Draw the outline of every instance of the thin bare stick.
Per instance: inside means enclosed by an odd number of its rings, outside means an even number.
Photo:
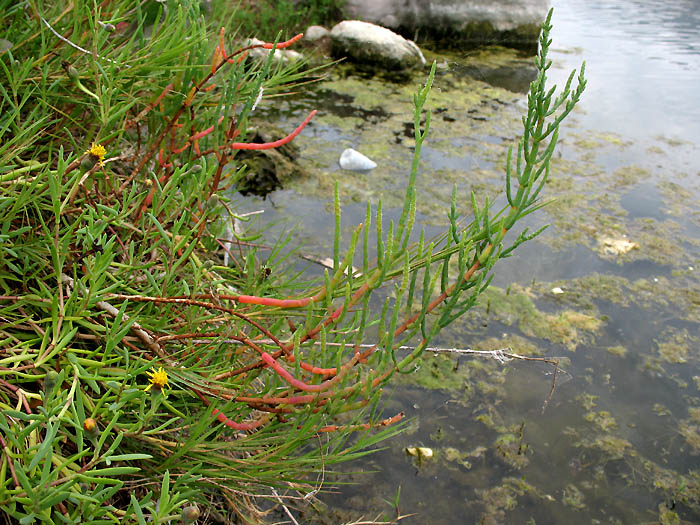
[[[166,358],[166,356],[162,349],[151,335],[146,332],[136,321],[131,325],[131,329],[140,340],[151,350],[162,358]],[[119,310],[110,304],[104,301],[97,301],[96,306],[108,313],[113,317],[117,317]],[[128,315],[124,313],[121,318],[125,322],[130,319]]]
[[[344,525],[391,525],[397,523],[402,520],[409,517],[415,516],[417,514],[413,513],[411,514],[407,514],[398,516],[394,519],[390,521],[359,521],[363,519],[361,517],[360,520],[347,523]]]
[[[166,355],[162,348],[153,337],[144,330],[137,322],[133,322],[131,329],[138,338],[152,351],[162,358],[167,359]],[[96,304],[97,307],[111,315],[112,317],[116,318],[119,313],[119,310],[105,301],[98,301]],[[61,274],[61,280],[73,288],[74,283],[73,279],[69,276],[65,274]],[[131,318],[125,313],[122,316],[122,320],[125,322]],[[89,289],[85,292],[89,295]]]
[[[320,434],[316,432],[316,436],[319,442],[319,455],[321,462],[321,471],[317,480],[317,487],[304,495],[302,500],[307,501],[315,497],[316,494],[322,490],[325,479],[325,459],[323,453],[323,445]]]
[[[435,347],[426,347],[424,352],[441,353],[447,353],[463,355],[480,355],[493,358],[501,363],[504,363],[514,359],[522,360],[546,362],[551,364],[558,363],[560,357],[529,357],[514,353],[510,347],[492,350],[481,350]],[[269,344],[276,344],[276,341],[269,339],[256,339],[255,343],[260,345]],[[211,344],[212,340],[195,338],[190,341],[194,344]],[[241,341],[237,339],[216,339],[216,342],[221,343],[234,344]],[[378,345],[370,343],[363,343],[352,346],[359,348],[373,348]],[[417,348],[412,346],[403,345],[395,348],[395,350],[414,350]],[[173,336],[163,336],[159,341],[167,341],[180,338]],[[343,343],[325,342],[326,346],[341,347]],[[321,341],[313,341],[313,345],[321,345]],[[197,334],[198,338],[208,334]],[[217,337],[216,334],[210,334],[213,338]],[[190,335],[188,334],[182,338],[186,338]]]
[[[299,525],[299,524],[292,514],[288,508],[283,502],[281,498],[274,487],[271,487],[271,489],[272,493],[283,509],[294,525]]]
[[[559,360],[556,360],[554,364],[554,369],[552,383],[550,391],[548,395],[543,404],[541,412],[543,415],[553,395],[555,389],[558,370],[559,370]]]
[[[49,22],[40,15],[39,16],[40,18],[51,32],[58,38],[72,47],[85,54],[93,55],[92,52],[81,47],[64,37],[55,30],[49,23]],[[115,64],[118,64],[118,62],[108,58],[96,54],[94,55],[101,59],[106,60]]]

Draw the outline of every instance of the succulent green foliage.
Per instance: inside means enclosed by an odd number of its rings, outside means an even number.
[[[290,262],[291,232],[266,252],[234,227],[247,219],[235,215],[235,204],[228,196],[245,170],[235,159],[260,96],[278,93],[318,73],[273,63],[272,53],[262,62],[241,61],[243,50],[219,28],[230,19],[225,11],[207,14],[218,26],[210,27],[197,1],[91,3],[78,0],[68,8],[2,1],[2,36],[14,45],[0,56],[0,265],[0,446],[0,510],[18,522],[164,522],[196,519],[198,503],[253,520],[248,494],[263,495],[271,486],[303,495],[313,492],[317,473],[357,457],[402,428],[381,414],[381,388],[395,372],[411,372],[427,344],[443,328],[472,307],[491,281],[493,264],[534,235],[523,232],[506,248],[503,238],[518,220],[541,206],[540,196],[561,122],[577,102],[586,83],[581,71],[576,89],[571,89],[573,75],[559,96],[545,86],[550,15],[543,26],[538,77],[532,85],[522,139],[506,173],[508,205],[499,211],[471,195],[472,216],[463,219],[454,188],[447,232],[435,239],[415,238],[416,186],[421,150],[431,126],[427,106],[436,66],[414,97],[415,150],[400,220],[384,224],[381,202],[354,231],[345,250],[337,190],[333,266],[319,282],[305,283]],[[395,353],[402,344],[415,349],[402,358]],[[362,259],[362,271],[352,270],[354,260]],[[394,285],[388,298],[379,287]],[[233,265],[221,264],[224,252]]]

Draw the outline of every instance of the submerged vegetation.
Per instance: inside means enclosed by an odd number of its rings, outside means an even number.
[[[0,0],[3,11],[0,97],[0,424],[0,510],[18,522],[194,522],[201,516],[227,521],[262,521],[266,506],[312,499],[332,465],[364,455],[369,447],[401,430],[402,412],[382,414],[381,389],[396,372],[410,374],[433,337],[473,307],[492,279],[494,265],[542,230],[508,235],[518,222],[544,205],[542,197],[561,123],[577,104],[586,84],[582,67],[575,86],[573,72],[560,94],[547,86],[550,15],[542,26],[536,78],[531,85],[520,140],[507,154],[504,207],[496,208],[490,198],[453,187],[447,230],[437,237],[413,236],[420,155],[430,127],[429,97],[437,65],[413,97],[412,145],[414,150],[398,221],[383,221],[381,204],[367,206],[365,220],[343,240],[339,190],[335,186],[335,230],[331,268],[319,281],[307,282],[289,260],[291,234],[266,249],[255,234],[241,229],[247,218],[237,214],[234,193],[247,171],[237,152],[276,149],[294,140],[314,118],[316,110],[280,139],[256,143],[249,132],[259,103],[305,82],[315,72],[273,62],[274,49],[294,46],[300,35],[251,46],[226,33],[235,16],[227,11],[201,13],[199,1],[75,3],[66,8]],[[525,461],[517,428],[504,427],[499,445],[510,462]],[[265,60],[255,62],[246,55],[256,47],[271,51]],[[578,319],[583,330],[596,330],[595,318]],[[394,286],[388,298],[378,288],[386,283]],[[514,482],[512,491],[524,493],[527,484]]]

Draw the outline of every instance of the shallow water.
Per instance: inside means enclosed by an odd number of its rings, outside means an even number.
[[[350,476],[358,485],[340,486],[338,494],[321,497],[331,510],[325,516],[303,518],[328,523],[392,513],[388,501],[401,486],[401,512],[418,514],[401,523],[674,523],[674,514],[689,523],[700,522],[700,94],[700,1],[669,2],[565,0],[555,3],[551,78],[559,84],[585,58],[589,82],[580,108],[565,125],[547,196],[558,198],[528,225],[552,224],[544,234],[498,265],[494,287],[477,307],[433,342],[438,346],[487,349],[509,347],[518,354],[565,357],[551,401],[541,410],[551,390],[552,368],[538,363],[507,363],[465,356],[453,359],[427,356],[417,376],[398,383],[388,396],[387,413],[404,409],[412,420],[406,432],[384,445],[388,448],[344,468],[365,473]],[[242,208],[265,209],[268,222],[284,217],[300,225],[297,235],[308,251],[326,257],[331,230],[328,209],[334,181],[339,181],[346,229],[364,220],[364,202],[383,198],[390,219],[410,163],[410,140],[404,135],[411,118],[409,96],[421,81],[418,77],[408,88],[374,79],[354,79],[336,75],[318,91],[284,104],[282,116],[290,127],[308,107],[319,107],[319,115],[297,141],[310,177],[289,183],[266,200],[247,199]],[[529,63],[513,85],[503,81],[503,51],[491,50],[477,56],[434,55],[444,66],[436,80],[430,106],[434,114],[419,184],[420,218],[428,233],[440,231],[453,180],[459,183],[461,195],[472,189],[498,196],[503,155],[517,133],[518,117],[523,108],[522,81]],[[353,147],[375,159],[381,167],[368,174],[342,173],[336,162],[344,147]],[[623,256],[604,252],[602,237],[626,238],[639,246]],[[432,447],[436,456],[419,462],[403,453],[405,446]],[[509,68],[523,59],[512,53],[506,55]]]

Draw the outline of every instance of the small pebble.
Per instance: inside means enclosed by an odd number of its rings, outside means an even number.
[[[344,150],[339,160],[340,168],[353,171],[364,171],[371,170],[377,167],[376,163],[361,153],[353,149],[349,148]]]

